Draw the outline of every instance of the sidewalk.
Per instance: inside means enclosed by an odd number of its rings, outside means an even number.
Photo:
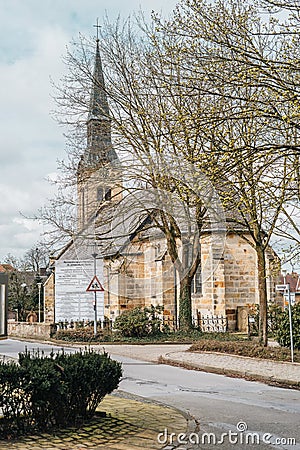
[[[183,365],[187,368],[200,370],[224,375],[241,377],[246,379],[265,382],[269,384],[274,384],[289,387],[300,388],[300,363],[278,362],[267,360],[263,360],[234,355],[229,355],[214,353],[171,352],[164,355],[160,362]]]
[[[194,423],[177,410],[137,398],[127,398],[124,392],[117,395],[109,395],[100,403],[99,411],[106,411],[106,417],[97,417],[87,424],[79,429],[70,428],[65,430],[60,430],[53,434],[43,433],[36,435],[23,437],[16,441],[0,441],[0,450],[84,450],[88,449],[133,450],[157,450],[162,448],[157,439],[159,434],[166,428],[171,432],[178,433],[178,429],[183,431],[194,431]]]

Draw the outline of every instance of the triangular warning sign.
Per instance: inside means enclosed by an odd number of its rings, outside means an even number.
[[[86,290],[87,292],[91,292],[104,291],[104,289],[96,275],[95,275],[91,281],[87,289]]]

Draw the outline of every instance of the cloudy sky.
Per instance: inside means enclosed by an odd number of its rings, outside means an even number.
[[[125,18],[134,11],[143,10],[149,17],[151,10],[160,11],[166,15],[176,6],[177,0],[42,0],[0,0],[0,125],[1,147],[0,178],[0,263],[8,253],[20,257],[40,239],[41,225],[23,217],[29,217],[41,207],[52,194],[52,189],[46,179],[57,171],[57,160],[64,158],[65,146],[62,130],[50,115],[54,105],[50,95],[54,93],[49,79],[59,81],[63,73],[62,57],[66,52],[67,44],[80,33],[90,36],[94,33],[93,25],[99,16],[100,21],[106,12],[111,19],[120,15]]]

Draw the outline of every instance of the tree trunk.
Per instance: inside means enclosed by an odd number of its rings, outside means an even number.
[[[192,330],[192,315],[191,292],[191,281],[189,277],[186,277],[181,280],[180,285],[179,308],[179,329],[185,331]]]
[[[266,271],[265,254],[264,249],[257,245],[256,249],[258,266],[258,282],[259,304],[259,341],[261,345],[267,346],[268,342],[267,309],[267,294],[266,275]]]

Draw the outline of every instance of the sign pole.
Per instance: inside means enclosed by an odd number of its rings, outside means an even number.
[[[94,336],[98,335],[97,334],[97,293],[98,292],[94,291]]]
[[[289,321],[290,337],[290,341],[291,361],[293,364],[294,360],[294,354],[293,335],[292,314],[291,305],[290,284],[286,282],[286,270],[282,270],[282,271],[284,275],[284,284],[278,285],[276,285],[276,291],[281,291],[285,293],[287,293],[288,299],[288,307]],[[284,302],[284,307],[285,305],[285,300]]]
[[[291,361],[293,364],[294,360],[294,354],[293,337],[293,333],[292,318],[291,301],[290,290],[290,286],[291,285],[287,284],[288,302],[289,321],[290,333],[290,339],[291,357]]]
[[[96,275],[96,261],[97,253],[93,253],[92,255],[94,259],[94,276],[86,290],[88,292],[94,292],[94,336],[98,335],[97,334],[97,292],[102,292],[105,290],[104,289]]]
[[[94,336],[97,336],[97,292],[95,288],[94,293]],[[97,255],[96,250],[92,255],[94,259],[94,277],[96,277],[96,258],[98,254]]]

